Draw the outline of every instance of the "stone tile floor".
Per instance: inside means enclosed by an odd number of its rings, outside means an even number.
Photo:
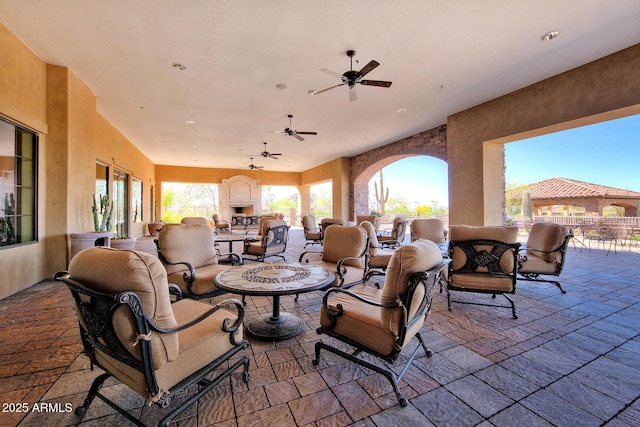
[[[251,381],[245,385],[239,372],[186,411],[175,424],[181,426],[337,426],[344,425],[375,426],[419,425],[424,426],[640,426],[640,253],[623,248],[607,256],[605,250],[581,250],[571,247],[561,280],[568,293],[563,295],[552,285],[520,281],[515,299],[520,319],[513,320],[508,309],[456,304],[449,313],[443,294],[436,294],[433,308],[421,332],[435,353],[428,359],[421,350],[400,384],[410,404],[401,409],[385,378],[323,351],[318,368],[311,364],[322,293],[302,294],[298,302],[283,296],[282,308],[304,318],[309,329],[295,338],[279,342],[252,341],[246,353],[251,358]],[[98,370],[91,371],[87,357],[81,355],[77,322],[66,287],[48,279],[0,302],[0,426],[128,425],[126,420],[96,398],[80,424],[70,409],[79,406]],[[151,425],[160,418],[158,408],[145,406],[140,397],[112,379],[105,392]],[[247,298],[247,317],[270,311],[270,301],[265,297]],[[302,251],[303,239],[301,229],[292,229],[288,254],[291,261]],[[467,294],[457,297],[466,300],[486,299],[490,297]],[[39,401],[52,405],[35,406]]]

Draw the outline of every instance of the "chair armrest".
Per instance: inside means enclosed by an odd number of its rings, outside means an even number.
[[[337,304],[337,311],[333,311],[328,305],[328,298],[334,293],[342,293],[357,300],[376,307],[385,308],[393,308],[398,306],[397,300],[389,304],[382,304],[378,302],[370,300],[359,295],[351,291],[346,290],[341,288],[331,288],[325,292],[322,304],[325,309],[329,315],[334,316],[338,316],[342,315],[343,311],[343,307],[341,304]]]
[[[298,262],[304,262],[309,263],[309,259],[304,259],[307,254],[322,254],[322,251],[317,251],[309,250],[311,251],[306,251],[301,254],[299,258]]]
[[[142,310],[143,316],[148,323],[151,330],[161,333],[173,333],[185,330],[199,323],[221,309],[235,306],[237,313],[237,319],[232,324],[228,318],[223,321],[222,330],[226,332],[232,332],[238,329],[242,323],[244,316],[244,308],[241,302],[236,299],[227,299],[212,306],[212,308],[195,319],[174,328],[166,329],[158,327],[152,320],[147,317],[146,313]],[[133,295],[137,298],[139,297],[133,292],[126,291],[119,294],[119,300],[122,301],[122,297],[127,298]]]
[[[392,239],[388,239],[390,240],[379,240],[379,243],[381,247],[389,246],[390,247],[400,246],[400,242],[398,240]]]
[[[176,262],[174,263],[170,262],[165,258],[160,250],[158,250],[158,256],[162,263],[168,265],[178,265],[182,264],[189,270],[183,274],[183,279],[189,287],[195,279],[195,269],[190,263],[186,262]],[[156,240],[156,246],[158,241]]]
[[[366,253],[356,257],[345,257],[340,259],[336,265],[336,270],[338,275],[341,280],[345,276],[347,271],[346,266],[343,266],[344,263],[349,260],[362,260],[364,268],[363,269],[366,274],[368,264],[367,259]]]
[[[228,264],[228,261],[221,261],[221,259],[231,260],[231,264],[232,266],[241,265],[242,263],[242,258],[238,255],[234,253],[222,253],[218,254],[218,262],[221,264]]]
[[[169,288],[169,292],[171,295],[175,295],[176,298],[172,302],[178,301],[182,299],[182,292],[180,288],[175,284],[171,283],[168,284]]]

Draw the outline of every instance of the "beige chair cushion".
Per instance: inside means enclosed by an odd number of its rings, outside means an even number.
[[[146,314],[160,328],[175,328],[177,324],[171,305],[166,273],[158,258],[149,253],[100,247],[93,247],[80,252],[70,261],[69,270],[71,278],[81,283],[89,289],[103,293],[114,294],[125,291],[134,291],[140,299]],[[141,360],[140,347],[134,345],[137,335],[134,320],[127,307],[120,307],[114,315],[114,326],[119,339],[134,356]],[[154,368],[159,369],[168,362],[176,359],[179,353],[178,334],[162,334],[152,333],[151,345],[154,358]]]
[[[229,333],[222,331],[221,327],[225,319],[229,318],[232,324],[237,317],[233,312],[222,309],[192,327],[171,335],[179,336],[180,346],[179,356],[173,360],[156,369],[155,374],[160,389],[165,393],[171,391],[172,387],[187,376],[205,366],[228,351],[233,347],[230,340]],[[129,366],[101,353],[97,353],[95,358],[122,382],[126,384],[148,400],[154,400],[146,387],[143,374]],[[209,304],[190,299],[184,299],[174,303],[172,307],[178,324],[182,325],[194,320],[212,308]],[[241,327],[235,337],[236,342],[243,340],[242,329]],[[156,357],[155,351],[152,356]]]
[[[200,267],[212,264],[217,264],[218,261],[214,246],[215,242],[214,231],[207,225],[181,225],[179,226],[165,226],[159,234],[158,239],[158,245],[163,257],[168,261],[172,263],[181,262],[188,262],[196,269]],[[183,272],[188,270],[182,265],[165,265],[168,275],[178,272]]]
[[[383,354],[391,354],[394,350],[396,336],[388,331],[384,330],[381,325],[381,311],[379,307],[372,306],[351,297],[339,293],[333,295],[328,301],[329,307],[336,311],[338,303],[343,306],[343,314],[338,317],[335,326],[331,329],[339,334],[346,336],[363,345]],[[380,303],[382,295],[382,290],[364,285],[356,285],[348,290],[370,300]],[[324,307],[321,308],[320,323],[323,327],[329,328],[331,323]]]
[[[444,224],[439,218],[419,218],[412,221],[410,225],[411,235],[413,240],[423,239],[427,239],[437,243],[445,243],[444,228]]]
[[[517,243],[518,231],[518,227],[498,226],[479,226],[453,225],[450,230],[450,241],[482,240],[495,240],[511,244]],[[508,292],[513,290],[513,282],[511,278],[496,276],[491,276],[487,274],[454,274],[451,280],[451,284],[456,287],[474,289],[494,290]],[[467,259],[465,254],[459,247],[453,247],[451,268],[456,271],[465,265]],[[505,272],[512,272],[514,268],[514,257],[512,251],[506,251],[502,256],[499,263],[501,269]],[[490,251],[491,246],[479,245],[475,247],[478,251],[485,250]],[[488,272],[488,269],[480,267],[478,272]]]
[[[337,288],[337,286],[346,285],[357,282],[361,282],[364,278],[365,270],[362,268],[345,265],[342,266],[346,269],[343,280],[341,284],[337,272],[337,268],[336,263],[319,260],[317,261],[311,261],[310,264],[319,265],[326,268],[331,271],[335,274],[335,278],[334,282],[329,285]]]
[[[373,225],[376,232],[379,230],[381,223],[381,217],[373,215],[358,215],[360,216],[356,216],[356,224],[359,225],[364,221],[368,221],[369,222]]]
[[[366,249],[367,237],[366,231],[362,228],[357,226],[330,226],[325,231],[322,255],[322,260],[331,263],[337,263],[341,259],[345,257],[358,257]],[[345,261],[344,265],[348,265],[363,269],[365,265],[361,259],[349,260]]]
[[[440,250],[434,242],[427,240],[420,240],[396,249],[389,263],[386,273],[381,302],[385,304],[389,304],[399,299],[400,296],[406,293],[411,275],[417,272],[430,270],[442,262],[442,255]],[[402,308],[395,309],[382,309],[381,315],[383,328],[391,333],[397,334],[404,314]],[[412,310],[417,309],[424,295],[424,288],[420,287],[414,295],[414,300],[412,304]],[[415,311],[409,312],[409,319],[414,315]]]
[[[479,226],[455,225],[450,228],[450,240],[453,241],[479,240],[486,239],[499,241],[511,244],[517,243],[518,231],[518,227],[498,226]],[[455,270],[460,269],[466,262],[466,256],[460,248],[454,247],[452,255],[452,268]],[[507,252],[500,258],[500,266],[503,271],[512,271],[514,267],[513,253]],[[487,246],[477,246],[478,250],[487,249],[491,248]]]
[[[375,255],[375,249],[379,249],[380,245],[377,238],[375,227],[371,222],[365,220],[358,223],[358,225],[366,231],[369,238],[369,244],[370,252],[369,250],[370,255]]]
[[[305,215],[302,219],[303,228],[306,236],[309,233],[318,233],[319,229],[315,216],[311,215]]]
[[[369,237],[369,268],[386,268],[395,250],[393,249],[382,249],[377,239],[376,232],[374,225],[366,220],[359,223],[359,226],[366,230]]]
[[[560,265],[555,262],[548,262],[544,259],[536,255],[536,252],[525,252],[527,259],[521,266],[518,271],[522,273],[530,273],[548,274],[552,275],[557,274]]]
[[[218,289],[215,285],[214,278],[221,272],[229,268],[229,265],[219,264],[211,264],[206,266],[200,267],[196,270],[195,280],[191,287],[191,293],[198,295],[200,295],[216,291]],[[183,278],[184,271],[179,271],[166,276],[169,283],[175,284],[184,292],[188,292],[187,285]]]
[[[276,227],[281,226],[287,226],[287,224],[284,220],[280,219],[274,219],[272,218],[264,222],[263,227],[263,234],[265,233],[267,229]],[[271,232],[267,234],[266,239],[265,241],[267,245],[273,242],[275,235]]]
[[[567,233],[567,229],[563,226],[557,224],[547,223],[534,223],[531,228],[526,245],[526,249],[533,249],[539,251],[552,251],[558,249],[562,244]],[[541,257],[543,261],[550,263],[561,263],[562,255],[559,251],[554,253],[544,253],[532,251],[532,252],[527,251],[527,256]]]
[[[344,219],[340,218],[323,218],[320,223],[322,227],[326,227],[333,224],[344,226],[346,223]]]
[[[209,223],[206,218],[202,217],[184,217],[181,221],[182,224],[189,225],[204,225],[209,226]]]

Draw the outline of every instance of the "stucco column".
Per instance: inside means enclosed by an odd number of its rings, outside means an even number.
[[[306,214],[311,212],[311,185],[303,185],[297,186],[300,196],[300,219]]]
[[[504,193],[503,180],[504,173],[501,155],[501,144],[595,123],[637,113],[640,102],[640,44],[621,51],[448,117],[447,126],[447,158],[449,166],[450,224],[498,225],[502,222]]]

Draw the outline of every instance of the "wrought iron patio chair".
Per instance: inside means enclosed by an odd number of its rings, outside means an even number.
[[[247,238],[244,242],[243,257],[249,256],[258,261],[263,261],[269,257],[280,257],[284,261],[286,260],[284,255],[287,245],[289,228],[284,220],[275,219],[271,219],[264,222],[263,227],[263,234],[258,238]]]
[[[515,304],[508,294],[514,294],[516,290],[516,284],[518,265],[518,251],[521,244],[517,242],[518,234],[518,227],[494,226],[477,226],[455,225],[450,228],[449,256],[452,261],[449,265],[447,276],[447,295],[448,309],[451,310],[451,291],[491,294],[493,299],[498,295],[503,295],[509,302],[511,306],[498,306],[511,308],[513,318],[517,319]],[[455,301],[459,303],[494,306],[496,305],[478,302]]]
[[[133,390],[149,402],[165,408],[158,426],[165,426],[239,368],[243,367],[243,379],[249,381],[249,357],[237,354],[249,344],[243,338],[243,307],[238,300],[226,300],[213,306],[193,299],[180,299],[180,290],[174,285],[169,285],[164,267],[154,255],[143,252],[95,247],[80,252],[71,260],[68,272],[59,272],[54,277],[68,286],[74,299],[84,352],[91,360],[91,364],[99,367],[106,372],[96,377],[82,405],[75,410],[76,415],[83,416],[96,396],[134,424],[145,425],[100,391],[108,378],[113,377]],[[171,304],[170,290],[174,291],[178,300]],[[180,397],[174,408],[170,408],[175,397]],[[194,394],[188,394],[195,384],[198,388]]]
[[[399,248],[391,258],[387,271],[383,288],[379,289],[360,284],[347,290],[336,288],[328,290],[325,294],[321,308],[319,334],[325,334],[354,348],[354,352],[350,353],[333,346],[322,340],[315,343],[315,357],[312,364],[318,366],[320,362],[320,351],[324,349],[332,353],[385,376],[391,384],[401,406],[407,406],[408,401],[401,393],[398,384],[421,347],[429,357],[432,353],[425,343],[419,331],[431,306],[434,289],[450,260],[442,258],[440,251],[433,242],[422,240]],[[404,356],[407,364],[398,371],[387,366],[394,363],[414,336],[419,343],[411,353]],[[376,363],[369,358],[358,357],[362,351],[378,359],[382,363]]]
[[[569,242],[573,235],[566,227],[557,224],[547,223],[534,223],[531,228],[525,247],[520,248],[518,273],[521,280],[550,283],[559,288],[562,293],[566,293],[558,280],[541,278],[540,276],[552,276],[559,277],[564,267]]]

